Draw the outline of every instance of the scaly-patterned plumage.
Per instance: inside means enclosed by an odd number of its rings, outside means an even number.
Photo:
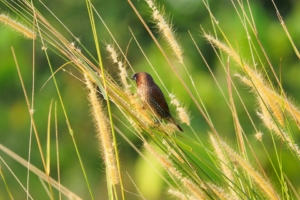
[[[164,96],[161,90],[158,86],[154,81],[150,74],[149,74],[145,72],[140,72],[133,75],[132,79],[136,81],[137,87],[137,92],[141,100],[150,111],[155,114],[157,118],[161,120],[163,119],[172,123],[175,124],[180,131],[183,132],[182,128],[178,125],[171,115],[170,112],[168,105]]]

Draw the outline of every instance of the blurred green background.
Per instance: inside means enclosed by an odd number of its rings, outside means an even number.
[[[225,92],[227,86],[225,73],[210,45],[201,36],[200,25],[208,32],[213,32],[209,15],[201,1],[191,0],[166,0],[157,2],[164,6],[166,13],[171,16],[177,35],[184,52],[184,61],[195,82],[197,88],[220,135],[234,145],[236,140],[230,111],[204,63],[192,42],[187,31],[190,31]],[[1,24],[0,29],[0,139],[1,143],[25,159],[28,159],[30,131],[30,119],[24,96],[10,47],[14,48],[28,95],[32,93],[32,65],[33,59],[32,42],[23,38]],[[207,134],[210,129],[176,77],[172,75],[171,69],[127,2],[114,0],[104,1],[93,1],[96,8],[106,23],[124,52],[131,38],[128,26],[132,29],[143,49],[162,78],[168,89],[178,97],[183,104],[187,105],[192,119],[191,124],[205,145],[209,146]],[[35,121],[45,153],[46,147],[47,119],[51,100],[57,102],[60,155],[60,171],[62,184],[84,199],[90,198],[71,138],[68,132],[64,117],[55,87],[51,79],[41,91],[42,86],[51,75],[40,41],[36,41],[35,52],[35,82],[34,99]],[[87,92],[83,84],[67,73],[60,71],[56,76],[58,83],[91,186],[96,199],[107,199],[106,179],[104,175],[105,171],[99,151],[88,103],[86,96]],[[277,73],[281,72],[283,88],[296,102],[300,102],[299,84],[300,70],[299,62],[277,18],[275,10],[270,0],[252,0],[250,4],[260,39]],[[130,180],[130,175],[147,199],[166,199],[165,184],[122,138],[118,136],[119,152],[123,173],[125,189],[133,193],[137,193],[133,184]],[[95,57],[96,53],[86,8],[85,1],[66,0],[62,1],[52,0],[45,0],[44,2]],[[251,56],[248,45],[247,38],[239,18],[229,0],[210,0],[209,4],[211,9],[227,36],[237,47],[244,58],[251,63]],[[283,1],[277,0],[276,4],[296,45],[300,43],[300,2],[296,0]],[[170,49],[157,33],[151,19],[150,12],[144,1],[133,1],[140,13],[144,17],[163,45],[173,63],[186,81],[190,87],[189,77],[173,55]],[[298,191],[300,186],[299,165],[284,147],[278,143],[283,152],[284,169]],[[135,43],[131,41],[127,56],[136,71],[145,71],[155,75]],[[104,49],[104,44],[113,42],[111,38],[99,20],[97,20],[98,35],[101,43],[104,65],[113,77],[117,77],[118,67],[111,64]],[[259,128],[265,130],[256,116],[257,107],[254,97],[245,86],[240,84],[235,80],[250,114]],[[244,129],[257,152],[262,151],[261,146],[255,141],[253,129],[240,102],[236,100],[237,110]],[[24,199],[26,194],[2,162],[1,168],[15,199]],[[26,186],[26,174],[28,170],[0,151],[1,157],[17,176],[22,183]],[[30,191],[34,199],[43,199],[46,195],[37,177],[31,173],[30,180]],[[70,42],[74,40],[37,0],[34,4],[41,12]],[[57,180],[57,171],[55,149],[54,123],[52,118],[51,132],[52,152],[51,157],[52,163],[51,176]],[[31,163],[39,168],[43,169],[35,138],[32,136]],[[142,147],[141,141],[128,131],[116,119],[115,124],[124,131],[137,147]],[[265,154],[261,152],[258,156],[267,172],[273,177],[273,171]],[[52,65],[55,70],[65,62],[49,50]],[[0,180],[0,199],[8,199],[3,181]],[[269,136],[265,133],[264,142],[269,148],[273,149]],[[14,15],[7,7],[0,3],[0,11]],[[192,137],[188,127],[182,124],[185,133]],[[299,131],[295,130],[295,140],[299,143]],[[67,70],[77,75],[76,70],[68,67]],[[128,193],[128,199],[140,199]],[[232,73],[239,69],[232,63]],[[119,114],[118,110],[113,106],[114,113]],[[154,76],[159,85],[158,78]]]

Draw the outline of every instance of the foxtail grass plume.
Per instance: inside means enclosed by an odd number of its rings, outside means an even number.
[[[284,122],[285,120],[283,116],[284,109],[299,125],[300,121],[300,110],[288,99],[279,94],[275,91],[271,87],[264,79],[261,73],[256,70],[252,69],[247,63],[243,61],[239,55],[234,50],[210,35],[205,33],[204,36],[209,42],[232,57],[237,64],[244,70],[246,76],[237,75],[242,81],[244,83],[253,89],[258,94],[258,98],[262,99],[264,102],[270,109],[280,125],[284,126]]]
[[[113,63],[118,65],[119,72],[119,76],[121,80],[123,86],[125,90],[125,93],[129,95],[131,94],[130,87],[131,89],[131,85],[127,83],[128,74],[126,69],[123,65],[123,63],[119,60],[118,59],[118,55],[116,51],[113,47],[112,45],[108,44],[106,47],[106,49],[110,56],[110,58]]]
[[[181,200],[187,200],[185,199],[194,200],[198,200],[198,198],[193,196],[184,194],[181,192],[177,190],[173,189],[169,189],[168,192],[168,194],[172,195],[171,196]]]
[[[162,142],[167,148],[170,156],[171,154],[175,156],[178,161],[182,163],[186,163],[185,162],[181,156],[174,150],[175,149],[171,147],[166,140],[163,140]]]
[[[118,63],[118,55],[114,48],[113,49],[112,45],[108,44],[106,47],[106,49],[109,54],[109,58],[111,59],[112,63]]]
[[[173,176],[180,180],[182,178],[182,174],[178,171],[171,161],[165,156],[161,155],[155,150],[153,146],[146,142],[144,142],[144,146],[147,151],[159,161],[159,162],[163,167],[170,175],[171,176]]]
[[[266,127],[270,130],[272,134],[274,133],[277,137],[282,139],[292,151],[296,153],[299,159],[300,157],[300,150],[298,146],[294,141],[291,135],[287,134],[284,130],[284,117],[282,109],[285,109],[297,123],[299,113],[298,109],[292,103],[275,92],[268,87],[268,84],[261,84],[259,88],[254,86],[248,78],[244,76],[237,75],[242,81],[245,84],[252,88],[255,93],[258,92],[257,99],[260,111],[256,113],[260,118]],[[261,77],[261,75],[257,75],[257,77]],[[263,83],[263,79],[261,82]]]
[[[170,19],[167,19],[164,13],[163,9],[159,9],[152,0],[146,0],[147,4],[148,4],[152,11],[152,17],[154,21],[156,24],[157,28],[163,37],[168,43],[171,47],[174,53],[182,64],[183,61],[182,50],[180,45],[179,44],[176,39],[175,32],[173,28],[172,24],[170,21]]]
[[[241,199],[237,197],[236,194],[233,196],[230,194],[226,193],[226,191],[222,188],[212,184],[208,183],[208,185],[209,187],[218,198],[216,199],[225,200],[237,200]]]
[[[263,101],[258,101],[261,103],[259,103],[261,110],[262,111],[257,113],[267,128],[279,138],[286,143],[289,149],[294,152],[298,157],[299,160],[300,158],[300,150],[298,144],[296,144],[291,136],[285,132],[283,128],[281,128],[274,122],[274,118],[270,115],[270,113],[262,102]]]
[[[99,146],[105,163],[106,167],[107,178],[112,185],[115,185],[119,183],[118,168],[116,162],[116,156],[117,156],[114,150],[114,144],[112,140],[111,132],[108,122],[107,124],[108,119],[106,115],[102,105],[97,97],[96,90],[93,86],[87,74],[84,75],[85,81],[85,83],[89,91],[88,95],[91,106],[91,110],[93,117],[95,126],[97,133],[97,137],[99,142]]]
[[[215,151],[215,155],[218,157],[222,172],[226,177],[224,180],[228,182],[229,189],[231,193],[231,195],[233,199],[237,199],[236,193],[234,189],[234,185],[235,181],[234,176],[232,172],[232,168],[230,164],[229,160],[226,155],[228,155],[224,151],[220,143],[217,138],[215,138],[213,134],[210,134],[210,139],[212,144]]]
[[[171,101],[170,103],[174,105],[176,108],[178,114],[179,120],[183,123],[188,124],[186,125],[190,126],[190,118],[186,110],[186,108],[184,108],[176,98],[174,94],[169,94],[170,99],[171,97]]]
[[[262,142],[263,134],[262,132],[258,131],[255,135],[255,137],[258,141]]]
[[[20,22],[17,21],[13,19],[7,15],[3,13],[1,14],[0,15],[0,23],[4,24],[5,25],[21,35],[26,38],[29,39],[35,40],[36,38],[36,36],[34,32],[29,28]]]
[[[300,151],[297,144],[295,144],[293,138],[288,134],[278,127],[278,123],[281,127],[285,127],[285,117],[284,112],[290,115],[299,127],[300,117],[300,110],[287,98],[279,94],[264,80],[263,75],[256,70],[252,69],[246,62],[243,62],[239,55],[231,48],[212,36],[205,33],[204,36],[209,42],[226,53],[233,58],[236,63],[245,71],[246,77],[239,74],[235,75],[245,84],[250,87],[255,94],[259,103],[262,112],[259,114],[261,118],[267,127],[272,130],[287,143],[291,150],[293,150],[297,155],[300,159]],[[276,122],[273,121],[275,118]],[[272,113],[272,116],[269,114]]]
[[[150,152],[150,154],[154,156],[162,166],[169,174],[171,176],[179,180],[181,183],[189,193],[193,196],[197,197],[197,199],[206,199],[206,196],[200,187],[188,178],[186,177],[180,172],[177,169],[174,165],[173,163],[168,157],[161,155],[158,153],[156,151],[151,145],[146,142],[144,142],[144,146],[146,150]]]
[[[255,182],[255,187],[256,187],[260,188],[262,193],[264,194],[267,199],[272,199],[276,200],[281,198],[280,197],[277,193],[273,186],[271,185],[269,181],[262,177],[263,176],[256,171],[255,171],[249,163],[240,156],[233,150],[224,142],[222,140],[221,144],[223,149],[225,150],[232,162],[236,164],[236,166],[239,166],[240,168],[241,169],[247,173],[249,177],[251,177]]]
[[[187,178],[183,178],[181,181],[182,183],[189,192],[199,200],[204,200],[208,198],[199,186],[194,183],[194,182]]]

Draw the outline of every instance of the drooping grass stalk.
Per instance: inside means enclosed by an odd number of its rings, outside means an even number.
[[[29,28],[24,25],[24,24],[17,21],[13,19],[7,15],[3,13],[1,14],[0,15],[0,23],[2,23],[11,29],[20,34],[24,37],[28,39],[35,40],[36,38],[36,36],[34,32]]]

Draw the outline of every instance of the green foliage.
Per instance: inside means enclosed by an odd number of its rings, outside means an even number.
[[[211,1],[171,1],[150,3],[153,1],[110,1],[84,2],[70,1],[18,2],[0,1],[0,14],[8,14],[21,23],[29,25],[36,34],[36,40],[29,41],[2,25],[0,31],[0,112],[0,153],[1,180],[0,185],[0,199],[23,199],[27,197],[37,199],[59,199],[70,194],[83,199],[233,199],[299,199],[300,180],[298,176],[300,155],[298,147],[300,115],[296,103],[300,97],[297,88],[299,68],[297,48],[292,46],[298,42],[299,3],[295,1],[277,5],[278,15],[274,5],[255,1],[233,1],[229,2]],[[130,78],[134,72],[145,71],[151,74],[162,89],[169,103],[172,113],[181,123],[184,133],[174,132],[173,126],[165,122],[157,124],[149,111],[145,110],[136,93],[135,84]],[[110,169],[103,150],[95,135],[103,134],[103,126],[108,126],[107,132],[112,138],[111,152],[116,160],[120,183],[114,184],[108,173]],[[103,111],[98,111],[93,102],[88,100],[89,91],[94,90],[98,93],[98,101],[103,103]],[[105,52],[108,44],[117,52],[117,61],[110,60],[111,52]],[[102,124],[98,128],[95,114],[90,114],[91,109],[96,113],[103,112]],[[84,76],[96,86],[87,88]],[[189,117],[190,124],[183,120],[185,112]],[[182,54],[181,58],[176,48],[181,48]],[[287,30],[281,20],[277,16],[283,17]]]

